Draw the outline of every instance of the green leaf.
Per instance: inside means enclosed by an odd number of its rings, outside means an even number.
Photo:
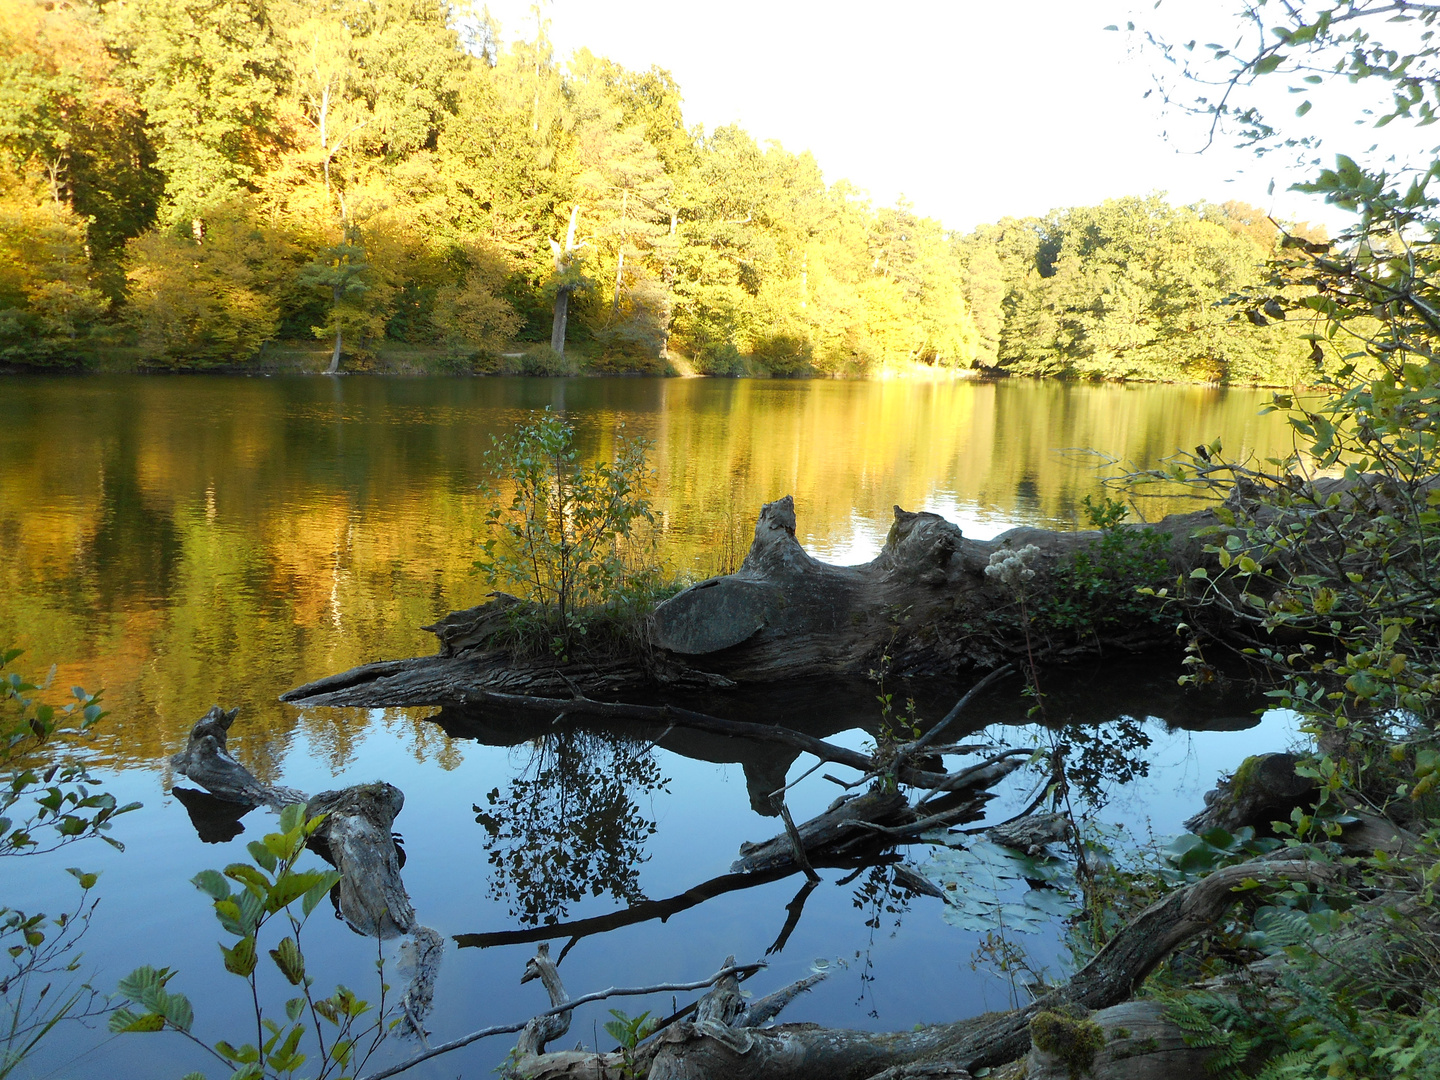
[[[265,844],[260,841],[251,841],[247,846],[247,850],[256,863],[267,872],[273,873],[279,865],[276,857]]]
[[[312,889],[325,882],[330,875],[323,871],[307,871],[303,872],[288,872],[281,875],[270,889],[266,905],[267,910],[272,913],[280,910]]]
[[[282,830],[287,833],[293,832],[301,828],[305,822],[305,806],[301,804],[289,804],[282,809],[280,816],[280,825]]]
[[[253,936],[242,937],[233,947],[220,946],[226,970],[243,977],[249,977],[255,969],[257,962],[256,942]]]
[[[270,955],[282,973],[292,985],[301,985],[304,979],[305,969],[303,957],[295,938],[287,936],[280,941],[277,948],[270,950]]]
[[[302,901],[302,910],[303,916],[308,918],[315,908],[341,879],[339,872],[325,871],[321,873],[322,880],[318,882],[304,894]]]
[[[248,864],[236,863],[227,866],[224,871],[224,876],[241,883],[251,892],[262,899],[269,893],[271,885],[270,881],[260,870]]]
[[[231,890],[229,885],[220,873],[212,869],[208,869],[200,872],[191,879],[195,886],[214,900],[221,901],[229,898]]]
[[[305,1056],[296,1053],[300,1040],[305,1030],[304,1025],[296,1024],[290,1031],[281,1047],[269,1055],[267,1063],[275,1070],[285,1072],[295,1070],[305,1060]]]
[[[184,995],[177,993],[167,994],[164,1003],[164,1013],[166,1020],[181,1031],[188,1032],[193,1025],[194,1019],[193,1007],[189,1001]]]
[[[163,1030],[165,1023],[164,1017],[155,1013],[138,1014],[127,1008],[122,1007],[111,1013],[107,1025],[110,1032],[115,1033],[153,1032]]]

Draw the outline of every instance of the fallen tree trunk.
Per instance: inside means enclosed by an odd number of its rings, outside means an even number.
[[[985,573],[994,556],[1034,548],[1025,557],[1035,576],[1027,589],[1041,596],[1058,566],[1099,538],[1099,533],[1019,528],[988,541],[966,539],[958,527],[936,515],[895,510],[895,519],[879,556],[860,567],[835,567],[812,558],[796,540],[794,502],[787,496],[762,508],[751,547],[739,572],[695,584],[657,607],[650,618],[648,652],[632,657],[592,657],[557,666],[552,659],[524,660],[494,646],[494,632],[516,602],[512,596],[447,616],[429,628],[442,642],[436,656],[369,664],[298,687],[281,698],[302,705],[365,706],[462,705],[479,702],[487,691],[557,697],[575,686],[589,694],[611,695],[642,687],[701,688],[863,674],[875,667],[883,650],[896,674],[946,674],[992,669],[1031,653],[1042,662],[1173,645],[1171,626],[1150,619],[1107,624],[1097,632],[1038,636],[1019,614],[1015,591],[998,576]],[[1181,573],[1210,561],[1190,534],[1219,520],[1209,511],[1168,517],[1152,527],[1169,538],[1171,570]],[[897,628],[895,611],[908,613]]]
[[[862,1080],[911,1076],[961,1076],[978,1069],[1002,1065],[1024,1056],[1032,1045],[1032,1021],[1044,1014],[1066,1015],[1072,1006],[1082,1013],[1123,1003],[1152,969],[1184,943],[1216,925],[1237,898],[1236,887],[1246,882],[1325,881],[1337,872],[1334,865],[1310,861],[1301,851],[1286,859],[1262,859],[1227,867],[1152,904],[1125,926],[1106,947],[1066,984],[1025,1008],[905,1032],[879,1033],[794,1024],[766,1028],[744,1027],[744,1016],[723,1007],[731,988],[717,984],[718,1004],[708,1008],[703,999],[693,1020],[681,1020],[664,1027],[653,1041],[626,1055],[576,1052],[530,1056],[520,1074],[530,1080],[639,1076],[660,1080]],[[1156,1046],[1167,1052],[1177,1047]]]
[[[742,844],[739,858],[731,865],[731,873],[755,873],[806,865],[797,853],[797,847],[808,860],[830,860],[874,854],[886,846],[912,839],[926,830],[954,825],[978,818],[985,803],[991,798],[989,789],[1022,764],[1032,750],[1009,751],[977,766],[944,775],[926,785],[935,793],[943,793],[945,806],[927,814],[926,796],[912,805],[902,793],[879,785],[860,795],[842,797],[821,814],[761,844]]]

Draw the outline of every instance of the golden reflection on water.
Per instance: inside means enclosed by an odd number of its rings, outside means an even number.
[[[0,637],[28,650],[19,665],[31,673],[59,664],[55,686],[103,687],[111,714],[95,744],[101,762],[152,763],[177,748],[189,726],[213,701],[242,706],[236,753],[261,775],[276,776],[297,726],[338,766],[364,723],[406,724],[413,754],[440,757],[456,753],[430,725],[324,710],[301,714],[275,700],[289,686],[371,660],[433,651],[433,638],[417,628],[449,610],[477,603],[487,590],[470,572],[484,506],[476,490],[490,436],[546,405],[565,410],[578,426],[586,455],[610,454],[619,429],[652,439],[667,557],[686,572],[703,575],[723,565],[728,534],[742,553],[761,502],[795,495],[801,537],[817,555],[846,563],[870,558],[883,538],[894,505],[943,512],[971,535],[989,536],[1017,524],[1073,527],[1084,496],[1101,490],[1092,461],[1060,450],[1089,447],[1140,465],[1217,436],[1231,453],[1285,454],[1292,444],[1282,417],[1256,415],[1265,392],[1192,387],[1088,386],[1036,382],[958,383],[615,379],[563,380],[491,379],[123,378],[5,380],[0,390]],[[1158,499],[1153,517],[1181,506]]]

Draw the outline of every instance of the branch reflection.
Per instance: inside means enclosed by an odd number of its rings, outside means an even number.
[[[490,893],[493,899],[508,904],[510,916],[526,927],[557,923],[568,917],[570,906],[589,896],[609,895],[629,906],[647,899],[639,887],[639,866],[648,859],[644,846],[657,829],[653,817],[642,811],[638,802],[668,788],[649,743],[605,734],[577,730],[538,738],[529,744],[531,760],[504,788],[496,787],[486,795],[486,805],[473,805],[477,821],[486,831],[485,845],[491,867]]]

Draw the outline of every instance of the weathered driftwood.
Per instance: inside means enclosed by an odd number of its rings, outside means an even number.
[[[1012,848],[1030,855],[1038,854],[1048,844],[1063,841],[1071,833],[1073,826],[1068,815],[1059,813],[1025,815],[985,830],[985,836],[995,844]]]
[[[932,829],[976,819],[990,795],[988,790],[1021,764],[1030,750],[1008,751],[973,767],[946,774],[910,773],[928,778],[929,793],[913,804],[903,793],[880,785],[860,795],[842,796],[821,814],[763,843],[742,843],[738,859],[731,865],[731,873],[752,873],[795,867],[805,869],[808,862],[862,856]],[[940,793],[943,800],[929,804],[929,798]],[[804,861],[796,855],[803,851]]]
[[[388,783],[374,783],[316,794],[306,805],[306,817],[325,816],[311,838],[312,845],[342,873],[337,899],[338,909],[355,932],[383,939],[411,933],[417,929],[414,910],[400,875],[399,857],[390,828],[404,803],[403,793]]]
[[[1211,1075],[1204,1066],[1212,1051],[1187,1045],[1184,1030],[1166,1017],[1163,1003],[1136,999],[1092,1013],[1083,1009],[1040,1016],[1031,1020],[1031,1048],[1025,1062],[1025,1080],[1070,1080],[1078,1074],[1090,1080],[1207,1080]],[[1099,1046],[1091,1053],[1082,1040],[1088,1026],[1097,1032]]]
[[[555,1014],[553,1010],[571,1004],[555,966],[549,959],[547,946],[540,946],[536,956],[527,962],[522,982],[541,977],[552,1000],[552,1012],[529,1022],[522,1032],[507,1070],[510,1076],[531,1080],[628,1080],[648,1074],[665,1041],[656,1038],[633,1049],[620,1048],[608,1053],[581,1050],[544,1053],[544,1043],[558,1038],[569,1029],[570,1011]],[[709,1032],[723,1038],[770,1021],[793,1000],[827,977],[824,973],[813,974],[747,1006],[738,985],[745,968],[736,966],[734,956],[727,957],[721,968],[725,973],[714,981],[707,993],[696,1002],[658,1023],[661,1032],[672,1028],[689,1018],[686,1027]]]
[[[516,1044],[517,1055],[522,1059],[543,1054],[546,1043],[560,1038],[569,1030],[572,1014],[569,1010],[557,1014],[533,1018],[523,1030]],[[540,944],[535,956],[528,961],[521,979],[522,984],[538,978],[547,990],[553,1007],[569,1003],[569,996],[564,987],[555,963],[550,959],[548,944]]]
[[[320,793],[311,799],[298,790],[263,784],[227,752],[226,737],[238,714],[238,708],[227,711],[216,705],[193,727],[185,748],[170,759],[175,770],[205,787],[209,795],[180,788],[172,789],[189,813],[203,841],[227,840],[242,831],[237,819],[244,811],[227,818],[223,805],[250,808],[263,803],[277,809],[288,804],[306,803],[306,818],[325,815],[309,843],[343,875],[334,893],[338,910],[355,932],[384,939],[411,933],[403,961],[410,978],[401,999],[401,1020],[408,1032],[423,1033],[423,1022],[433,1003],[433,991],[444,950],[443,940],[435,930],[419,925],[400,875],[400,858],[390,829],[405,800],[401,791],[387,783],[375,783]]]
[[[895,519],[879,556],[864,566],[837,567],[813,559],[796,540],[794,501],[788,496],[762,508],[751,547],[739,572],[698,583],[657,607],[651,618],[649,655],[637,658],[585,659],[560,668],[550,661],[520,661],[494,645],[494,635],[514,606],[513,597],[452,614],[429,627],[441,638],[441,652],[434,656],[369,664],[301,686],[282,695],[282,700],[306,705],[389,706],[466,704],[485,691],[558,697],[572,684],[588,694],[611,695],[644,686],[712,687],[865,674],[885,651],[895,672],[949,674],[996,667],[1031,650],[1045,659],[1173,645],[1173,633],[1148,619],[1076,640],[1028,643],[1021,619],[989,620],[991,612],[1016,606],[1011,587],[984,572],[995,552],[1034,545],[1032,592],[1040,595],[1058,562],[1098,538],[1098,533],[1016,528],[991,541],[965,539],[957,526],[936,515],[895,510]],[[1190,534],[1218,521],[1210,511],[1168,517],[1152,527],[1172,537],[1170,560],[1178,572],[1210,559]],[[900,626],[895,626],[895,611],[908,613]]]
[[[1324,881],[1335,874],[1335,866],[1311,861],[1297,851],[1290,858],[1257,860],[1225,868],[1148,906],[1067,983],[1025,1008],[902,1032],[878,1033],[793,1024],[764,1028],[744,1027],[723,1022],[731,1010],[723,1004],[729,991],[720,991],[721,1004],[664,1028],[656,1037],[628,1057],[574,1051],[532,1059],[536,1067],[553,1058],[553,1068],[525,1069],[527,1080],[590,1077],[620,1078],[622,1068],[651,1080],[861,1080],[910,1076],[961,1076],[966,1071],[1001,1065],[1025,1056],[1031,1046],[1031,1021],[1041,1014],[1078,1006],[1081,1010],[1105,1009],[1122,1003],[1157,964],[1185,942],[1215,926],[1238,896],[1233,889],[1243,882]]]
[[[908,798],[898,791],[875,790],[857,796],[843,797],[825,812],[799,825],[796,831],[806,851],[837,855],[845,844],[862,840],[872,846],[877,846],[874,835],[859,830],[858,822],[892,825],[915,820]],[[750,873],[794,867],[797,863],[791,836],[787,832],[761,843],[743,843],[740,848],[740,856],[730,867],[731,873]]]
[[[170,758],[170,763],[176,772],[187,777],[217,798],[240,804],[270,806],[275,809],[287,804],[305,802],[305,795],[293,789],[263,784],[228,752],[227,744],[228,732],[238,714],[238,709],[226,711],[216,704],[193,726],[184,749]]]

